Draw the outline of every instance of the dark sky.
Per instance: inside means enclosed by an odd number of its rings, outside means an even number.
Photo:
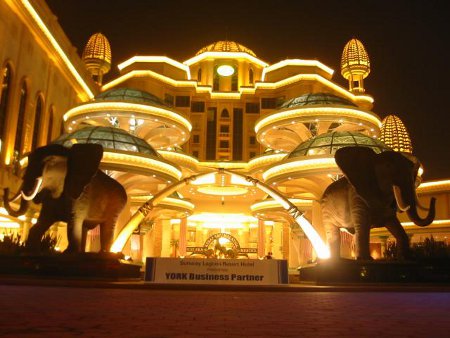
[[[238,42],[253,50],[260,59],[272,63],[288,58],[317,59],[335,70],[334,81],[347,88],[347,82],[341,77],[339,66],[342,50],[347,41],[353,37],[360,39],[368,51],[371,62],[371,73],[365,82],[366,92],[375,98],[374,112],[382,118],[389,114],[396,114],[403,120],[411,136],[415,154],[425,166],[425,180],[450,178],[449,126],[450,122],[450,110],[446,98],[450,100],[449,70],[450,56],[449,50],[450,18],[445,1],[385,0],[288,1],[284,0],[265,1],[247,0],[234,1],[197,0],[193,1],[149,0],[47,0],[49,5],[57,16],[68,37],[81,53],[90,35],[99,31],[106,35],[111,44],[114,68],[121,62],[134,55],[165,55],[182,62],[193,56],[201,48],[215,41],[227,39]]]

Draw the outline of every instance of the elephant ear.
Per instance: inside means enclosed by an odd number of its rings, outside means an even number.
[[[65,191],[68,196],[75,199],[79,197],[85,187],[91,180],[98,170],[99,165],[103,155],[103,147],[98,144],[75,144],[70,149],[67,166],[67,175],[65,181]]]
[[[377,178],[375,172],[376,157],[377,157],[376,153],[371,149],[366,147],[345,147],[337,150],[335,154],[335,160],[337,164],[359,195],[369,204],[378,198],[379,190]]]

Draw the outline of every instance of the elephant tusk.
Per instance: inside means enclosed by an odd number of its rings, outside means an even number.
[[[401,211],[406,211],[410,209],[410,205],[405,204],[401,194],[401,190],[399,186],[393,185],[393,188],[394,196],[396,200],[398,206]]]
[[[42,185],[42,181],[43,181],[42,177],[37,177],[35,187],[32,193],[28,196],[22,190],[21,195],[22,193],[22,198],[28,201],[32,200],[37,194],[40,190]]]

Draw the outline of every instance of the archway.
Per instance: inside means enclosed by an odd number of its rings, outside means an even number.
[[[266,184],[250,176],[247,176],[223,169],[219,169],[218,173],[224,173],[244,179],[252,184],[259,189],[266,193],[279,203],[288,214],[295,220],[295,224],[291,224],[291,228],[298,224],[312,244],[319,258],[325,259],[330,257],[329,249],[320,236],[310,223],[304,218],[302,212],[292,203],[288,199]],[[111,252],[120,252],[133,232],[153,208],[160,203],[163,199],[184,186],[201,177],[211,174],[210,172],[197,175],[193,175],[171,185],[164,189],[144,203],[135,213],[121,231],[111,247]]]

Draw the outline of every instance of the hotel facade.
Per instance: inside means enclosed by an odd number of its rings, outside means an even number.
[[[121,183],[127,191],[128,201],[116,227],[116,238],[125,238],[115,246],[138,262],[148,256],[169,257],[263,258],[270,254],[276,259],[288,259],[290,269],[316,259],[317,254],[304,230],[296,224],[280,202],[267,191],[271,189],[297,207],[324,241],[319,199],[327,186],[342,175],[334,160],[335,150],[346,146],[367,146],[379,153],[388,149],[414,154],[406,128],[397,116],[389,114],[383,121],[374,111],[374,99],[366,92],[364,83],[370,72],[370,59],[362,43],[355,38],[343,44],[340,74],[317,60],[287,59],[270,65],[247,47],[235,41],[217,41],[204,46],[193,46],[193,56],[187,60],[174,60],[165,56],[139,55],[112,65],[111,47],[106,36],[93,32],[80,56],[44,1],[8,0],[0,2],[0,84],[0,187],[18,191],[29,151],[53,142],[70,147],[73,143],[100,143],[105,149],[100,168]],[[417,191],[421,201],[426,206],[432,196],[437,197],[436,219],[429,227],[421,228],[411,224],[404,215],[399,215],[412,242],[420,242],[431,235],[438,241],[446,242],[450,229],[449,179],[433,182],[422,182]],[[10,217],[4,208],[0,209],[0,238],[17,233],[23,241],[40,212],[37,205],[19,218]],[[175,185],[179,187],[165,197],[131,230],[124,231],[124,227],[142,204]],[[371,250],[373,258],[381,258],[391,237],[385,228],[378,228],[371,231]],[[57,238],[60,251],[67,246],[66,225],[58,222],[49,231]],[[87,251],[96,251],[99,247],[98,228],[88,232]],[[353,237],[343,232],[343,256],[352,257]],[[103,79],[112,66],[119,68],[119,76],[107,82]],[[349,86],[341,87],[334,79],[342,74]]]

